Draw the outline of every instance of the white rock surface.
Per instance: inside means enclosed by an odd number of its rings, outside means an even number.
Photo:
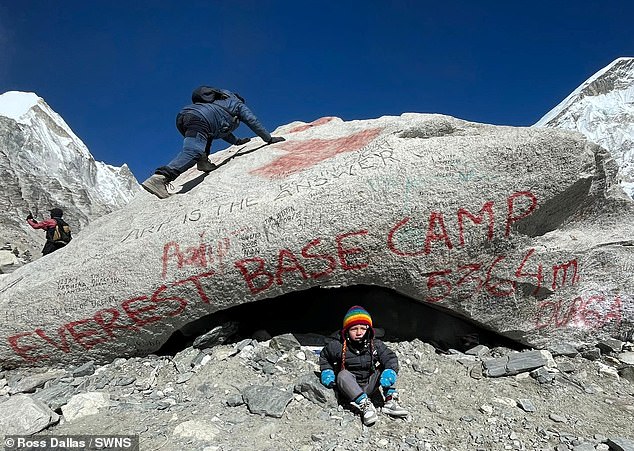
[[[0,435],[31,435],[38,432],[59,421],[59,416],[42,402],[22,394],[17,394],[7,400],[0,403]]]
[[[90,392],[88,393],[83,393],[72,396],[68,402],[68,403],[62,406],[62,411],[65,421],[70,422],[77,420],[83,417],[98,414],[101,409],[109,407],[112,403],[108,394],[101,392]]]
[[[623,334],[632,328],[634,313],[634,279],[624,270],[634,265],[634,204],[614,181],[618,167],[606,151],[576,132],[549,128],[513,128],[472,123],[441,115],[405,114],[400,116],[349,122],[327,117],[312,124],[293,123],[276,130],[288,141],[267,147],[257,138],[244,148],[244,153],[206,175],[193,169],[177,180],[176,194],[163,201],[144,191],[123,208],[95,221],[65,248],[0,278],[0,358],[6,366],[47,365],[57,362],[106,361],[115,357],[149,353],[159,348],[175,330],[207,314],[234,306],[320,286],[378,285],[447,310],[538,349],[562,340],[576,345],[596,344],[598,337]],[[415,324],[417,318],[401,318]]]

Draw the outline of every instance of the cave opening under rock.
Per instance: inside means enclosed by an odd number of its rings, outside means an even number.
[[[388,342],[409,341],[417,338],[434,346],[438,352],[446,352],[450,349],[465,351],[479,344],[485,345],[491,348],[501,346],[517,350],[526,347],[520,343],[435,306],[417,301],[388,288],[369,285],[356,285],[344,287],[317,287],[272,298],[246,303],[207,315],[186,325],[174,333],[157,353],[162,354],[173,354],[191,345],[197,337],[220,326],[226,326],[221,342],[230,343],[247,338],[255,338],[261,341],[279,335],[291,333],[304,345],[321,346],[325,336],[335,335],[341,327],[344,315],[351,306],[360,305],[370,312],[378,338]]]

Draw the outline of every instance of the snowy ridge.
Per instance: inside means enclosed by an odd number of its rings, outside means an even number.
[[[539,127],[555,127],[579,131],[589,139],[610,151],[620,168],[621,185],[629,195],[634,197],[634,58],[624,57],[616,60],[590,77],[561,102],[538,121],[534,126]]]
[[[76,189],[78,178],[88,183],[83,185],[91,190],[95,201],[114,204],[117,208],[127,204],[137,192],[126,180],[133,176],[126,165],[119,168],[95,160],[86,146],[69,127],[59,114],[52,110],[43,99],[32,93],[11,91],[0,95],[0,114],[12,119],[26,128],[30,140],[39,140],[46,151],[38,154],[34,153],[30,155],[31,163],[38,163],[48,176],[56,178],[64,188]]]
[[[0,114],[15,120],[17,123],[28,126],[32,128],[41,128],[44,122],[52,129],[58,128],[65,131],[66,139],[62,140],[61,144],[69,145],[75,143],[81,143],[79,150],[85,158],[90,158],[91,154],[83,143],[80,138],[76,136],[60,115],[50,108],[50,106],[41,98],[34,93],[21,92],[17,91],[10,91],[0,95]]]
[[[21,121],[23,116],[41,100],[36,94],[16,91],[8,91],[0,95],[0,115],[11,118],[19,122]]]

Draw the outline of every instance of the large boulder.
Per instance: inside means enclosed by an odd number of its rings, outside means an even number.
[[[193,169],[178,179],[177,193],[164,201],[143,192],[124,208],[94,222],[65,248],[0,278],[0,356],[4,366],[47,365],[57,362],[102,361],[156,350],[180,327],[215,311],[317,286],[379,285],[446,310],[536,348],[563,341],[580,346],[596,343],[597,337],[622,334],[633,327],[634,204],[613,181],[618,168],[608,153],[576,132],[553,129],[503,127],[468,122],[442,115],[405,114],[401,116],[349,122],[327,117],[310,124],[293,123],[276,130],[288,141],[267,147],[256,138],[233,159],[234,147],[215,155],[220,168],[206,175]]]

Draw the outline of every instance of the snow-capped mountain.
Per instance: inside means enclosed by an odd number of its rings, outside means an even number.
[[[76,233],[92,220],[118,209],[127,204],[140,189],[137,181],[126,165],[115,167],[95,160],[85,145],[58,114],[49,107],[44,100],[33,93],[10,91],[0,95],[0,172],[3,184],[0,194],[0,234],[5,248],[21,254],[28,250],[34,258],[39,257],[44,240],[44,231],[34,230],[24,220],[30,210],[38,220],[48,219],[50,208],[57,207],[64,209],[64,217]]]
[[[537,122],[535,126],[555,127],[576,130],[582,133],[588,138],[610,151],[620,167],[621,185],[630,196],[634,197],[634,57],[623,57],[616,60],[590,77],[561,102]]]

